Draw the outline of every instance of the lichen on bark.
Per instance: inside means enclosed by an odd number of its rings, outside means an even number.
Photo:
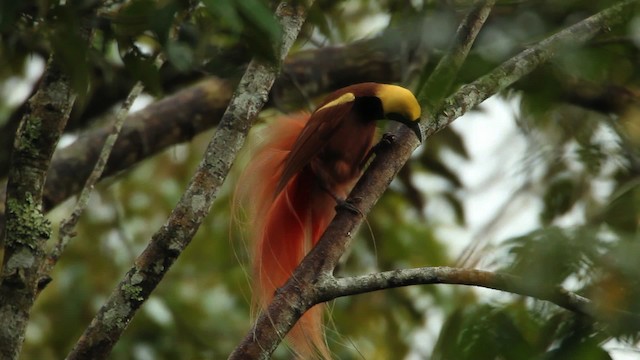
[[[42,281],[39,270],[44,257],[44,245],[51,235],[51,225],[42,212],[42,197],[44,185],[51,158],[67,120],[75,98],[68,83],[68,78],[60,69],[51,56],[36,92],[29,100],[23,117],[17,130],[12,153],[5,202],[7,214],[4,233],[0,233],[0,244],[3,248],[2,261],[0,273],[0,324],[0,359],[18,359],[23,342],[29,315]]]
[[[41,208],[30,193],[26,193],[25,199],[21,202],[14,198],[8,199],[7,204],[7,214],[11,217],[15,217],[18,221],[9,221],[7,224],[7,240],[12,246],[11,242],[15,242],[30,247],[32,250],[37,248],[37,241],[50,239],[51,233],[51,223],[43,214]]]

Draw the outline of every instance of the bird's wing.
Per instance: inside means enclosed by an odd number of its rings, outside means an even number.
[[[355,96],[351,93],[346,93],[332,101],[328,101],[312,114],[308,122],[294,144],[291,151],[285,160],[282,174],[278,183],[275,194],[280,193],[295,174],[299,172],[322,150],[324,146],[339,127],[349,116],[353,116],[352,111],[355,100]]]

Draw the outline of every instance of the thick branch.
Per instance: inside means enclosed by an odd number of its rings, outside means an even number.
[[[266,102],[269,91],[276,77],[280,64],[267,64],[254,59],[249,66],[238,87],[202,160],[187,189],[162,228],[153,236],[149,244],[135,262],[135,266],[131,268],[92,321],[70,353],[67,359],[102,359],[107,357],[116,342],[138,309],[165,275],[169,268],[190,242],[202,221],[207,214],[231,166],[237,152],[242,145],[254,118]],[[305,8],[281,3],[276,12],[283,29],[284,36],[279,53],[281,62],[296,38],[304,20]]]
[[[44,246],[51,234],[51,226],[42,213],[42,195],[47,171],[54,150],[65,126],[74,100],[68,78],[62,73],[54,60],[50,58],[42,81],[37,91],[29,100],[15,139],[7,187],[6,210],[6,235],[4,243],[4,258],[0,280],[0,359],[17,359],[23,342],[27,324],[38,286],[38,271],[44,256]]]
[[[380,151],[350,195],[349,200],[360,212],[339,209],[336,216],[318,243],[303,261],[286,284],[278,291],[266,312],[261,315],[254,326],[232,354],[230,359],[261,358],[262,350],[272,351],[303,313],[316,303],[322,300],[314,286],[317,282],[330,275],[363,220],[363,214],[367,214],[391,181],[399,169],[409,158],[414,149],[419,145],[418,140],[411,131],[403,127],[396,135],[397,140],[393,146]],[[509,60],[487,75],[462,88],[444,102],[444,107],[435,118],[427,123],[424,138],[429,137],[444,128],[461,115],[490,96],[502,90],[549,59],[557,48],[564,44],[580,45],[596,34],[621,21],[621,15],[637,2],[637,0],[624,1],[549,38]],[[423,122],[428,121],[425,115]]]

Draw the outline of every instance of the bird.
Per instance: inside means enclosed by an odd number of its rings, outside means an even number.
[[[263,128],[259,135],[261,140],[252,153],[248,164],[243,171],[236,186],[234,202],[241,202],[249,227],[248,238],[252,250],[253,290],[254,303],[261,309],[265,309],[277,289],[284,285],[307,252],[315,245],[334,216],[336,206],[343,203],[373,154],[377,120],[389,119],[407,125],[421,141],[419,123],[421,108],[415,96],[407,89],[397,85],[368,82],[347,86],[330,93],[311,114],[303,113],[280,117]],[[304,314],[287,336],[288,343],[300,359],[330,359],[331,355],[324,336],[321,305],[316,305]]]

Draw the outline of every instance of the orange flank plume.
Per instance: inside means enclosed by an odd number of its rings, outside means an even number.
[[[236,197],[243,205],[249,218],[251,244],[253,251],[254,300],[263,309],[267,306],[276,290],[286,282],[303,257],[319,239],[335,214],[336,199],[345,199],[352,187],[359,177],[371,151],[376,129],[375,121],[386,118],[407,124],[420,136],[417,120],[420,116],[420,107],[411,92],[399,86],[373,83],[363,83],[340,89],[329,95],[311,115],[302,114],[278,119],[262,130],[262,142],[256,149],[237,186]],[[288,335],[289,343],[301,359],[330,358],[330,352],[326,345],[322,328],[322,308],[317,305],[305,314]]]

